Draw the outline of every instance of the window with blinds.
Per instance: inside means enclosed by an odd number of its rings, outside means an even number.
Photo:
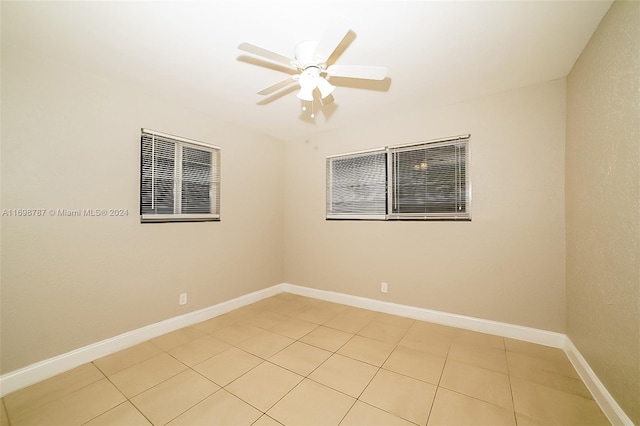
[[[220,174],[219,169],[220,149],[214,146],[149,130],[143,128],[141,136],[141,173],[140,210],[142,222],[197,221],[215,221],[220,219]]]
[[[379,150],[363,153],[339,155],[327,158],[327,219],[442,220],[470,220],[470,202],[471,190],[468,171],[469,162],[468,149],[469,135],[429,142],[383,148]]]
[[[383,150],[374,151],[327,158],[327,174],[328,178],[327,195],[327,218],[334,219],[346,218],[351,219],[385,219],[387,205],[386,186],[387,153]]]

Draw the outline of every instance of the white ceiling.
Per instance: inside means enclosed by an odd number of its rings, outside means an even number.
[[[2,42],[37,51],[106,77],[131,80],[155,91],[163,97],[187,103],[220,119],[249,127],[283,140],[289,140],[381,117],[386,114],[458,101],[566,76],[611,4],[607,1],[330,1],[249,1],[241,0],[150,2],[15,2],[2,0]],[[319,38],[337,15],[350,17],[352,31],[340,47],[336,63],[354,65],[383,65],[388,67],[388,78],[382,82],[366,82],[335,78],[331,80],[337,87],[333,101],[312,119],[301,111],[301,102],[292,90],[282,96],[262,97],[255,92],[287,77],[280,67],[258,59],[237,49],[241,41],[251,42],[290,57],[297,42]]]

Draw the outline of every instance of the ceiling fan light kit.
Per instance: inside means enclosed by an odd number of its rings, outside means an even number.
[[[368,66],[327,64],[328,60],[344,39],[350,30],[349,25],[350,21],[344,18],[327,30],[320,41],[306,41],[299,43],[295,46],[293,59],[253,44],[244,42],[239,45],[239,49],[285,65],[299,72],[285,79],[258,92],[261,95],[266,95],[278,90],[286,88],[294,84],[298,84],[300,88],[296,96],[303,101],[312,102],[312,107],[316,90],[320,99],[325,99],[335,91],[336,87],[328,81],[331,76],[346,78],[374,80],[382,80],[386,78],[387,68],[380,66]],[[303,103],[302,111],[306,111],[306,107]],[[316,115],[311,112],[311,119]]]

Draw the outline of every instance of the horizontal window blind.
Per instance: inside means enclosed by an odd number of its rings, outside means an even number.
[[[339,155],[327,157],[327,196],[326,219],[381,219],[440,220],[470,220],[470,204],[471,190],[469,178],[469,157],[468,149],[469,135],[465,135],[436,141],[382,148],[366,152]]]
[[[216,203],[212,203],[213,180],[212,175],[213,171],[212,152],[194,148],[187,146],[182,146],[182,185],[181,200],[183,213],[218,213],[214,211]]]
[[[142,134],[142,169],[141,202],[141,213],[146,214],[173,214],[175,202],[174,194],[176,147],[175,143],[161,138],[155,139],[153,135]]]
[[[336,219],[343,218],[366,218],[370,219],[383,218],[386,213],[386,178],[387,156],[386,151],[376,151],[372,152],[360,153],[337,157],[331,157],[327,159],[327,217]]]
[[[141,137],[141,181],[140,202],[141,218],[143,222],[178,221],[219,220],[220,183],[219,162],[219,148],[198,143],[191,143],[182,138],[175,138],[143,129]]]
[[[391,204],[390,219],[416,218],[453,219],[469,219],[468,204],[467,147],[468,139],[442,142],[408,147],[390,148],[390,158],[393,172],[390,183],[391,188],[390,193]]]

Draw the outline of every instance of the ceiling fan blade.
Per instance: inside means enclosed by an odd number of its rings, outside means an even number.
[[[286,87],[296,82],[298,75],[292,75],[279,82],[272,85],[261,90],[257,93],[261,95],[267,95]]]
[[[351,20],[341,15],[326,31],[323,35],[316,48],[314,56],[314,59],[320,63],[325,63],[340,44],[350,30],[350,26]]]
[[[295,60],[285,56],[261,47],[247,42],[242,42],[238,47],[239,49],[271,60],[277,62],[281,63],[293,69],[298,69],[294,64]]]
[[[387,67],[381,66],[368,66],[346,65],[330,65],[326,71],[329,76],[336,77],[352,78],[374,80],[383,80],[387,74]]]

